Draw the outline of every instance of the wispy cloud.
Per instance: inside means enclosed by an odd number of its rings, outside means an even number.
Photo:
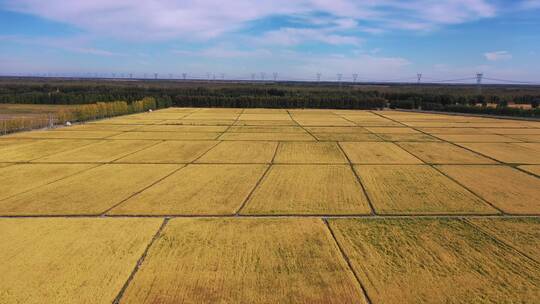
[[[323,22],[322,27],[330,27],[335,29],[377,32],[389,29],[408,30],[430,30],[442,25],[457,24],[483,18],[492,17],[497,14],[496,2],[485,0],[447,0],[443,1],[423,0],[400,1],[394,0],[375,0],[371,1],[341,0],[328,1],[320,0],[241,0],[229,1],[207,0],[95,0],[91,1],[39,0],[4,0],[4,8],[15,11],[39,16],[48,19],[69,24],[90,32],[137,40],[188,38],[193,39],[207,39],[219,36],[227,32],[242,30],[248,22],[275,16],[301,17],[305,21],[304,28],[311,26],[321,26],[319,21],[324,15],[329,22]],[[323,40],[330,42],[351,39],[340,35],[327,35]]]
[[[495,51],[493,52],[488,52],[484,53],[484,57],[488,60],[491,61],[501,61],[508,60],[512,59],[512,54],[507,51]]]
[[[269,50],[263,49],[239,50],[238,48],[220,45],[196,51],[184,50],[172,50],[172,53],[177,55],[193,57],[216,58],[223,58],[227,59],[234,58],[239,58],[243,59],[248,58],[259,58],[268,57],[272,55],[272,54]]]
[[[0,36],[0,41],[7,43],[13,43],[37,46],[63,50],[71,52],[91,55],[108,57],[113,56],[124,56],[124,54],[114,52],[89,46],[90,43],[87,38],[83,37],[58,38],[44,37],[32,37],[16,35],[7,35],[3,36]]]
[[[256,39],[259,43],[277,45],[291,46],[306,42],[319,42],[332,45],[350,45],[357,46],[361,44],[362,39],[354,36],[337,34],[333,30],[323,29],[295,28],[282,28],[282,29],[267,32],[260,37]]]

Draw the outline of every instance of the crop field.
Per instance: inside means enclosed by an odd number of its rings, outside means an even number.
[[[51,129],[16,133],[0,137],[0,297],[0,303],[462,303],[537,303],[540,295],[540,121],[390,111],[295,109],[170,108]]]

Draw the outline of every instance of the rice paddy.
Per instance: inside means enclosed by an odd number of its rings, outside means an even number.
[[[0,303],[427,303],[535,303],[540,297],[540,160],[539,126],[538,122],[391,111],[250,109],[171,108],[53,129],[18,133],[0,137],[0,271]]]

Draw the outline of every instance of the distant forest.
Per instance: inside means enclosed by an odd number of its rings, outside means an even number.
[[[540,86],[496,85],[483,85],[481,92],[475,86],[461,85],[361,84],[312,83],[232,82],[209,82],[150,80],[88,80],[54,79],[0,78],[0,103],[41,104],[90,104],[98,102],[125,101],[129,103],[147,97],[154,97],[161,106],[169,105],[191,107],[239,107],[369,109],[383,108],[388,106],[395,108],[466,112],[488,112],[494,114],[525,116],[539,116]],[[531,105],[526,109],[510,108],[508,104],[522,104]]]

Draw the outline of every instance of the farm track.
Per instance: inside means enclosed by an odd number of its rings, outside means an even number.
[[[0,236],[0,273],[10,273],[12,280],[0,280],[0,296],[8,303],[70,302],[83,303],[177,303],[256,302],[303,303],[532,302],[540,297],[540,248],[534,245],[540,235],[540,144],[535,137],[517,134],[540,134],[540,122],[465,116],[388,111],[320,110],[271,110],[170,108],[150,113],[142,113],[53,130],[18,133],[0,138],[0,227],[10,228]],[[114,273],[102,267],[77,268],[75,258],[47,246],[32,248],[36,237],[64,249],[78,239],[77,250],[88,250],[85,237],[101,244],[94,260],[114,258]],[[133,236],[134,251],[112,235],[101,239],[94,234],[105,225],[117,226],[125,233],[145,224],[144,236]],[[13,250],[27,251],[23,261],[37,270],[54,264],[60,275],[50,278],[45,270],[19,275],[17,268],[25,269]],[[106,275],[115,284],[78,287],[83,282]],[[33,295],[23,291],[24,283],[36,287]],[[70,273],[69,280],[61,276],[62,270]],[[453,136],[442,135],[451,128]]]

